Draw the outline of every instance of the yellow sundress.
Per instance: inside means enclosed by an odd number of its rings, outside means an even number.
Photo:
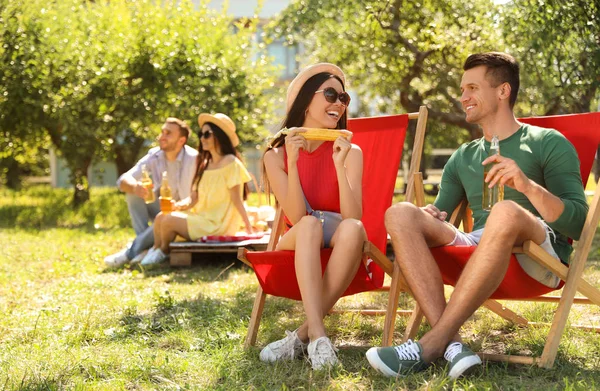
[[[237,185],[242,185],[252,179],[241,161],[236,157],[235,160],[225,166],[212,170],[205,170],[198,186],[198,200],[195,206],[186,214],[189,237],[193,240],[197,240],[204,236],[211,235],[235,235],[243,223],[242,217],[234,205],[230,196],[230,189]],[[243,186],[240,186],[240,197],[243,193]]]

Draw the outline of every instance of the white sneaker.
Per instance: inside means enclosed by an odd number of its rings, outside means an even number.
[[[153,254],[157,249],[158,248],[151,247],[144,256],[140,262],[142,264],[144,264],[144,261],[146,258],[150,259],[151,254]]]
[[[133,258],[131,259],[130,264],[132,264],[132,265],[140,263],[150,251],[151,250],[144,250]]]
[[[300,357],[304,352],[308,344],[305,343],[300,340],[297,334],[297,330],[293,331],[285,330],[286,337],[268,344],[260,353],[260,360],[264,362],[274,362],[284,360],[292,360]]]
[[[324,336],[314,341],[310,342],[308,346],[308,356],[314,370],[318,370],[323,369],[328,366],[334,366],[339,363],[336,353],[337,349],[332,344],[328,337]]]
[[[143,266],[147,268],[151,268],[158,265],[163,262],[164,262],[168,259],[168,255],[164,254],[160,248],[156,248],[156,249],[149,251],[141,262],[141,266]]]
[[[129,261],[126,254],[128,249],[124,249],[114,254],[108,256],[104,258],[104,261],[107,267],[116,268],[123,266],[123,265],[128,263]]]
[[[447,346],[443,357],[449,362],[448,376],[452,379],[456,379],[461,376],[470,373],[480,365],[482,364],[480,357],[465,345],[459,342],[453,342]]]

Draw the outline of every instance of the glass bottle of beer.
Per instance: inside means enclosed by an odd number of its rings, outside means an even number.
[[[142,176],[141,181],[142,185],[147,191],[148,192],[145,198],[145,203],[148,204],[155,202],[155,198],[153,182],[147,169],[146,164],[142,165]]]
[[[167,173],[165,170],[162,175],[162,181],[160,191],[160,195],[159,199],[161,212],[165,214],[168,214],[172,212],[172,195],[170,186],[169,186]]]
[[[483,185],[483,192],[482,209],[486,211],[490,211],[493,205],[500,201],[502,201],[504,197],[504,186],[497,183],[491,188],[488,187],[489,183],[484,182],[486,177],[491,168],[497,163],[493,162],[494,163],[487,164],[484,168],[484,172],[483,176],[484,180]],[[488,157],[495,155],[500,155],[499,140],[497,135],[494,135],[491,140],[489,153]]]

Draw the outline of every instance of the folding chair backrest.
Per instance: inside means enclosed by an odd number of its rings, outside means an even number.
[[[584,187],[587,183],[590,174],[596,151],[600,142],[600,112],[540,117],[520,118],[519,121],[537,126],[556,129],[566,137],[574,146],[579,156],[580,164],[580,170]]]
[[[361,147],[363,154],[363,215],[362,220],[369,240],[384,253],[387,245],[387,236],[383,220],[384,212],[391,206],[397,174],[402,154],[408,123],[408,114],[398,115],[352,119],[348,120],[348,129],[354,133],[352,142]],[[373,264],[373,283],[377,286],[383,285],[384,272],[377,266]]]
[[[589,113],[536,117],[519,118],[519,121],[536,126],[555,129],[565,136],[573,145],[577,151],[580,163],[580,172],[584,188],[587,184],[598,146],[600,143],[600,113],[599,112]],[[465,211],[466,203],[458,207],[454,214],[456,215],[451,222],[458,221],[464,218],[471,219],[470,210]],[[463,224],[468,224],[472,227],[472,221],[467,221],[463,220]]]
[[[536,126],[555,129],[565,136],[574,146],[578,154],[583,185],[587,183],[596,151],[600,142],[600,113],[577,114],[541,117],[520,118],[519,121]],[[512,258],[505,279],[490,297],[496,299],[515,299],[536,297],[555,290],[536,282],[527,282],[528,278],[521,273],[516,258]],[[460,273],[449,267],[445,269],[446,265],[453,261],[461,264],[469,258],[472,251],[465,248],[455,247],[451,248],[437,248],[432,250],[436,259],[444,257],[447,264],[440,264],[445,284],[454,285],[458,279]],[[458,209],[464,209],[461,213],[470,216],[461,204],[452,216],[458,215]],[[472,220],[465,221],[467,226],[472,225]],[[562,288],[564,282],[562,281],[557,289]],[[524,278],[523,282],[518,278]]]
[[[419,119],[417,134],[413,154],[419,159],[422,149],[422,141],[428,112],[424,106],[419,113],[354,119],[349,120],[348,127],[353,133],[352,142],[361,147],[363,154],[363,212],[362,221],[365,227],[369,241],[385,254],[387,243],[387,235],[384,224],[385,211],[392,205],[395,184],[405,141],[409,118]],[[238,258],[246,262],[254,269],[264,293],[296,300],[301,298],[295,274],[293,251],[273,251],[283,226],[282,209],[278,207],[270,242],[267,251],[238,253]],[[374,262],[367,260],[368,268],[361,267],[353,280],[343,294],[344,296],[377,289],[383,287],[385,271]],[[325,268],[332,250],[324,248],[321,252],[321,265]]]

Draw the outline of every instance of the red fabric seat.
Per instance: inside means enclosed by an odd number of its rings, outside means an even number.
[[[544,285],[532,278],[522,269],[514,255],[512,255],[509,264],[505,277],[500,285],[490,298],[495,299],[513,299],[518,298],[522,299],[536,297],[555,290]],[[455,286],[464,267],[475,250],[477,246],[447,246],[445,247],[437,247],[431,249],[433,255],[437,262],[441,272],[444,284]],[[565,282],[562,281],[557,289],[561,289]]]
[[[363,222],[369,240],[384,253],[387,245],[387,236],[384,224],[384,214],[391,204],[408,124],[408,114],[354,119],[348,120],[348,129],[354,133],[352,142],[360,146],[363,152]],[[302,300],[294,271],[294,251],[265,251],[261,252],[248,252],[245,257],[252,265],[262,288],[266,294],[298,300]],[[344,295],[349,295],[379,288],[383,285],[384,271],[372,261],[369,265],[370,275],[364,266],[360,268]],[[324,270],[332,250],[324,248],[321,252],[321,263]]]
[[[580,170],[584,187],[590,174],[596,151],[600,142],[600,133],[596,130],[600,128],[600,113],[587,113],[583,114],[577,114],[542,117],[521,118],[519,121],[537,126],[556,129],[564,135],[574,146],[578,153],[580,162]],[[563,287],[564,281],[555,289],[549,288],[527,275],[520,266],[515,256],[512,255],[505,278],[491,297],[492,299],[525,298],[537,297]],[[431,249],[440,269],[445,284],[455,286],[460,274],[476,247],[472,246],[446,246]]]
[[[249,234],[229,235],[213,235],[205,236],[201,237],[199,241],[204,243],[219,242],[238,242],[248,240],[255,240],[263,238],[266,234],[262,233]]]

